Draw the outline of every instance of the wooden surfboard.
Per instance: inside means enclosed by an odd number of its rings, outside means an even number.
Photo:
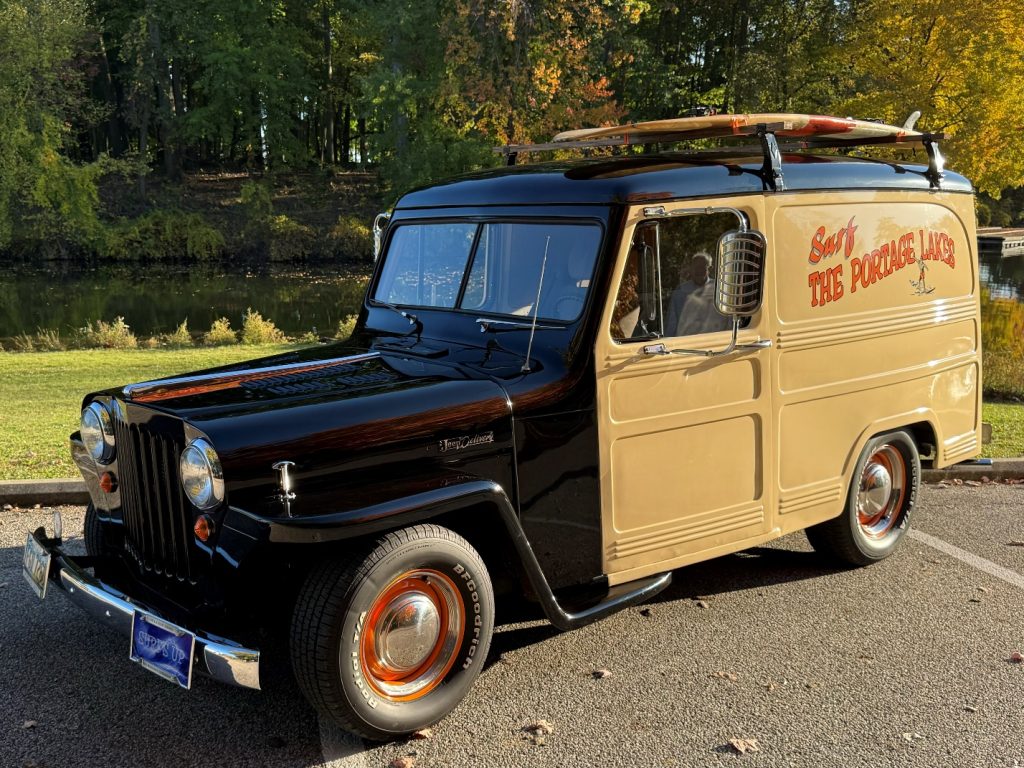
[[[553,142],[594,141],[620,138],[624,144],[680,140],[749,134],[758,124],[772,125],[771,131],[779,138],[802,139],[812,141],[860,141],[876,139],[910,140],[924,136],[918,131],[875,122],[829,116],[789,113],[755,113],[751,114],[728,114],[660,120],[609,127],[572,130],[559,133],[553,138]]]

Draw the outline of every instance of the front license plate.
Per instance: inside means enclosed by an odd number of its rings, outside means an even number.
[[[167,622],[136,612],[133,616],[130,651],[130,658],[152,672],[187,689],[191,686],[192,663],[195,645],[195,636],[190,632]]]
[[[23,575],[39,598],[44,600],[46,593],[51,555],[30,533],[27,538],[23,555]]]

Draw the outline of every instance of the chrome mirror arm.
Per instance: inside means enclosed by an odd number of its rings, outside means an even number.
[[[699,356],[709,358],[726,355],[736,351],[744,351],[766,349],[772,347],[772,341],[767,339],[761,339],[748,343],[738,344],[737,340],[740,322],[739,318],[733,318],[732,337],[728,346],[721,350],[668,349],[664,343],[645,345],[642,349],[642,354],[652,356],[661,356],[671,354],[693,356]]]

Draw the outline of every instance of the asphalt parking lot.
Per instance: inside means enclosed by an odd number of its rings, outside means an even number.
[[[494,639],[488,665],[467,700],[425,740],[380,746],[364,744],[326,726],[287,681],[261,693],[232,689],[199,677],[191,692],[181,691],[128,661],[128,640],[105,630],[53,591],[41,605],[21,576],[21,550],[27,530],[50,520],[47,509],[1,511],[0,520],[0,766],[51,768],[58,766],[387,766],[398,757],[411,757],[415,766],[1017,766],[1024,765],[1024,664],[1011,661],[1013,652],[1024,650],[1024,484],[924,487],[912,537],[895,557],[867,569],[836,570],[812,553],[802,535],[677,571],[673,585],[650,603],[565,635],[528,616],[506,617]],[[81,537],[82,509],[64,508],[65,534]],[[522,728],[541,719],[551,724],[552,733],[533,739]],[[758,748],[741,755],[729,742],[737,738]]]

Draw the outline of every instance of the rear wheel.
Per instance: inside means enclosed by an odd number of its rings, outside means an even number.
[[[855,468],[844,513],[839,517],[809,528],[806,533],[813,547],[818,551],[854,565],[866,565],[885,558],[893,552],[909,528],[920,485],[920,458],[913,439],[907,432],[899,431],[876,436],[867,443]]]
[[[494,618],[493,590],[484,564],[470,544],[450,530],[434,525],[420,525],[390,533],[346,562],[328,561],[312,570],[300,592],[293,615],[291,647],[293,667],[300,687],[311,703],[343,727],[370,739],[383,740],[402,736],[440,720],[463,699],[479,672],[489,648]]]

